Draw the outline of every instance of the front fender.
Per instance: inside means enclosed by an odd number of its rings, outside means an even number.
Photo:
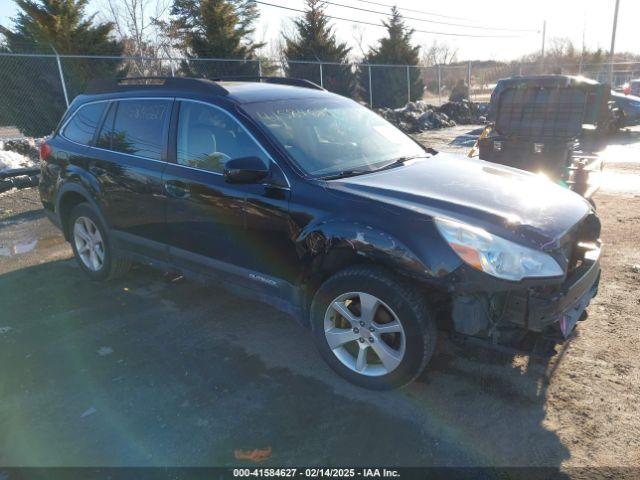
[[[386,266],[403,274],[426,280],[434,280],[435,276],[431,268],[406,244],[394,236],[376,227],[362,223],[337,220],[326,220],[308,226],[302,231],[296,241],[298,250],[302,257],[315,269],[323,268],[331,271],[331,267],[326,265],[330,259],[335,258],[336,252],[340,252],[342,258],[346,254],[356,255]]]

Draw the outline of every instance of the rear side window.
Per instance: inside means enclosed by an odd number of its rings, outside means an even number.
[[[165,129],[165,124],[169,114],[171,102],[167,100],[134,100],[124,101],[115,102],[105,120],[103,128],[98,139],[97,146],[115,151],[139,156],[160,161],[162,152],[163,136]]]
[[[106,116],[100,133],[96,141],[96,146],[100,148],[107,149],[111,149],[112,141],[113,127],[115,118],[115,114],[117,110],[117,103],[113,102],[110,106],[109,110]]]
[[[100,102],[83,106],[79,108],[65,127],[62,133],[64,137],[79,144],[88,145],[92,140],[106,105],[104,102]]]

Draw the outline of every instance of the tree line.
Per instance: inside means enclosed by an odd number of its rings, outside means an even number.
[[[183,58],[172,73],[179,75],[214,77],[234,75],[258,75],[258,59],[264,76],[273,73],[276,66],[261,55],[266,43],[254,40],[259,10],[253,0],[108,0],[106,13],[87,15],[88,0],[15,0],[19,10],[10,27],[0,26],[0,52],[76,55],[128,56],[130,61],[63,58],[63,71],[70,96],[81,93],[90,79],[130,75],[149,75],[150,62],[132,58],[170,56]],[[306,0],[305,12],[294,20],[293,31],[282,34],[280,52],[287,76],[303,78],[320,83],[319,66],[297,62],[331,62],[323,66],[322,82],[326,89],[354,98],[369,100],[370,76],[375,106],[399,106],[407,101],[406,70],[398,69],[352,67],[350,59],[353,55],[350,46],[339,41],[321,0]],[[0,107],[0,124],[10,121],[28,135],[41,135],[50,132],[65,107],[55,58],[29,58],[1,57],[0,83],[7,94]],[[362,63],[406,65],[417,65],[420,59],[418,46],[411,45],[412,30],[406,25],[399,11],[394,7],[384,24],[387,33],[365,53]],[[410,69],[411,99],[421,98],[424,89],[417,69]],[[206,58],[241,59],[246,62],[198,61]],[[149,6],[155,7],[156,16],[149,16]],[[25,96],[26,91],[39,93]]]
[[[73,97],[83,91],[88,81],[94,78],[172,74],[208,77],[272,74],[280,67],[264,54],[267,46],[256,38],[255,26],[260,13],[254,0],[102,0],[104,7],[97,14],[87,15],[88,0],[15,0],[19,10],[10,27],[0,26],[0,52],[114,56],[114,60],[100,59],[62,58],[62,67],[69,96]],[[306,0],[305,12],[295,19],[291,31],[281,33],[275,55],[282,59],[286,76],[305,78],[324,85],[328,90],[366,102],[371,99],[374,107],[398,107],[406,102],[409,89],[412,101],[423,97],[424,89],[419,68],[383,67],[375,65],[457,65],[457,51],[445,43],[435,42],[422,50],[412,42],[413,30],[407,26],[398,9],[393,7],[383,24],[386,30],[374,45],[355,54],[347,44],[338,40],[322,0]],[[4,96],[0,106],[0,125],[15,125],[28,135],[41,135],[50,132],[65,107],[55,58],[30,58],[0,57],[0,83]],[[552,39],[546,58],[547,70],[566,60],[594,63],[603,62],[605,52],[578,52],[569,41]],[[497,62],[495,71],[507,74],[517,65]],[[162,62],[159,57],[182,57],[179,64]],[[245,62],[219,62],[207,60],[212,58],[241,59]],[[433,93],[438,91],[439,82],[433,80],[426,87]],[[535,62],[541,60],[535,54],[521,60]],[[321,73],[317,64],[295,62],[325,62]],[[444,84],[460,80],[445,77]],[[361,59],[356,67],[351,61],[356,57]]]

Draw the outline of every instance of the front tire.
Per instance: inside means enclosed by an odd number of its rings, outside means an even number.
[[[422,294],[405,279],[379,267],[365,266],[354,266],[338,272],[321,285],[314,297],[311,308],[311,323],[314,340],[322,356],[337,373],[351,382],[368,389],[388,389],[400,387],[414,380],[424,370],[434,351],[437,335],[435,320]]]
[[[99,217],[89,204],[81,203],[73,208],[70,214],[68,224],[70,241],[77,261],[84,272],[94,280],[107,280],[116,278],[125,274],[130,268],[131,262],[114,249],[111,243],[108,231],[104,226]]]

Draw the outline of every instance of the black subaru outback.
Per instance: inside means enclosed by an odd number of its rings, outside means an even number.
[[[597,289],[599,279],[600,225],[588,202],[576,194],[535,175],[507,167],[426,149],[364,106],[301,80],[260,78],[249,81],[216,81],[182,78],[150,78],[97,83],[75,99],[50,139],[41,148],[42,176],[39,188],[45,210],[70,242],[81,268],[93,279],[104,280],[126,273],[132,261],[147,263],[194,277],[274,305],[310,328],[322,356],[337,373],[368,388],[389,388],[406,384],[418,376],[432,356],[439,326],[458,338],[481,339],[489,344],[517,347],[536,338],[564,339],[569,336]]]

